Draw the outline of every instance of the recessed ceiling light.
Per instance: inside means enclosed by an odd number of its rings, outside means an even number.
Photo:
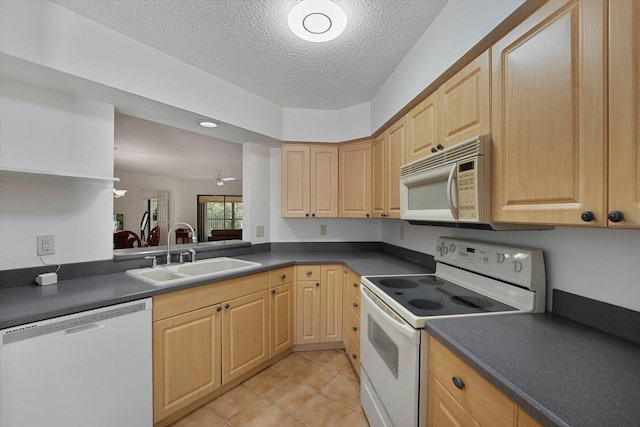
[[[345,30],[347,20],[345,12],[338,4],[331,0],[302,0],[293,6],[288,16],[288,24],[294,34],[302,39],[313,42],[324,42],[332,40],[339,36]]]
[[[205,120],[201,120],[197,122],[200,126],[208,128],[214,128],[218,127],[218,124],[211,121]]]

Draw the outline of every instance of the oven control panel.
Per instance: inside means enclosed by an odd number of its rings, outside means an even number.
[[[439,237],[434,257],[436,261],[462,268],[470,271],[525,287],[533,290],[546,284],[543,256],[540,249],[523,248],[490,243],[464,240],[444,237]]]

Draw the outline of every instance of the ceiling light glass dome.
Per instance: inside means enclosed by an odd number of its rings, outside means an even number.
[[[294,34],[305,40],[313,42],[325,42],[334,39],[340,35],[346,27],[347,18],[345,13],[341,7],[333,1],[329,0],[302,0],[295,4],[289,13],[288,18],[288,24]]]

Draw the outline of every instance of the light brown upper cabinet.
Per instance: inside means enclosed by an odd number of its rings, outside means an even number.
[[[640,228],[640,50],[639,46],[640,36],[640,3],[636,0],[617,0],[609,2],[609,142],[608,225],[612,227]],[[622,213],[623,219],[617,222],[619,216],[616,211]]]
[[[339,148],[339,217],[367,218],[371,216],[372,178],[372,140],[365,140],[351,143],[341,144]]]
[[[438,143],[438,93],[434,92],[410,111],[407,115],[407,162],[411,162],[425,157],[431,153],[431,150],[436,148]]]
[[[373,141],[372,167],[373,199],[373,216],[380,218],[400,218],[400,167],[407,162],[406,150],[407,146],[407,128],[408,116],[406,115],[390,127],[381,135]]]
[[[606,61],[605,56],[606,2],[602,0],[550,0],[492,47],[493,218],[497,222],[603,226],[607,224],[606,197],[606,162],[607,156],[606,131]]]
[[[439,127],[439,149],[445,148],[473,137],[489,133],[491,128],[490,115],[490,51],[485,51],[446,82],[438,88]]]
[[[327,144],[308,145],[304,144],[282,144],[282,188],[281,217],[338,217],[338,146]]]

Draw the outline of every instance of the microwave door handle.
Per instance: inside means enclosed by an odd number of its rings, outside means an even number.
[[[457,203],[456,196],[454,192],[454,187],[456,183],[455,173],[457,169],[457,164],[454,164],[449,174],[447,184],[447,195],[449,206],[449,208],[454,219],[458,219],[457,208]]]

